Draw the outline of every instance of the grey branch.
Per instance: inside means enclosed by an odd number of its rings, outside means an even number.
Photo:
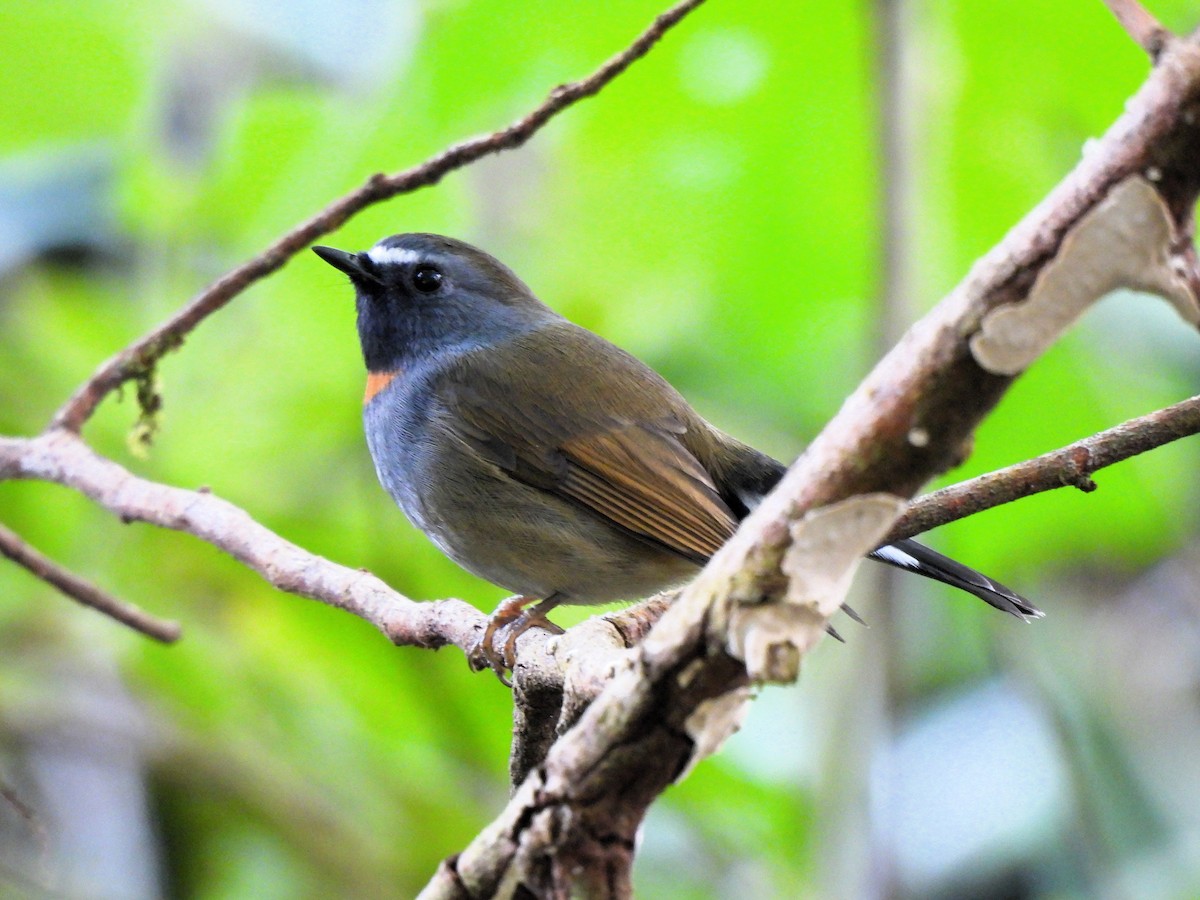
[[[130,604],[120,600],[57,564],[39,552],[6,527],[0,525],[0,553],[69,597],[151,638],[166,643],[172,643],[181,636],[178,623],[159,619]]]

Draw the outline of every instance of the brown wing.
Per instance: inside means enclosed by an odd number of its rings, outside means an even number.
[[[733,514],[719,497],[708,474],[675,435],[652,426],[632,425],[569,440],[561,447],[569,463],[558,492],[581,502],[629,530],[653,539],[690,558],[704,562],[732,536],[736,525]]]
[[[444,380],[437,391],[456,413],[452,426],[468,446],[519,480],[579,504],[632,533],[702,564],[733,534],[737,518],[720,497],[707,471],[685,444],[687,408],[681,398],[653,372],[622,352],[617,359],[608,352],[617,350],[586,331],[560,326],[552,352],[517,343],[470,357]],[[629,384],[642,388],[631,394]]]

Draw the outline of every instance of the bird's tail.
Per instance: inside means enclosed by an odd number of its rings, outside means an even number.
[[[997,609],[1027,621],[1042,617],[1043,613],[1026,599],[1007,587],[960,563],[910,539],[904,539],[878,548],[867,555],[889,564],[936,580],[970,593]],[[745,445],[740,445],[729,436],[721,435],[723,441],[727,446],[740,448],[739,452],[714,460],[716,482],[724,500],[739,519],[744,518],[781,479],[787,469],[779,462]]]
[[[1005,586],[962,564],[911,539],[905,539],[880,547],[868,555],[889,564],[936,580],[973,594],[995,608],[1027,621],[1041,617],[1045,614],[1026,599]]]

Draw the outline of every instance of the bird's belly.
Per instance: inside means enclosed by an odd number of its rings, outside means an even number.
[[[410,440],[403,430],[368,428],[368,441],[381,483],[413,523],[458,564],[474,574],[514,592],[529,596],[565,595],[567,603],[598,603],[621,599],[638,599],[683,581],[698,571],[695,564],[656,544],[642,541],[595,513],[541,489],[520,482],[439,429],[423,428],[423,439]]]
[[[522,595],[542,597],[558,594],[575,603],[596,603],[620,599],[638,599],[679,582],[697,571],[695,565],[669,550],[638,540],[617,527],[603,522],[593,513],[556,498],[530,497],[537,489],[518,484],[501,482],[482,485],[476,480],[477,495],[472,498],[449,497],[441,491],[425,509],[430,518],[428,533],[450,557],[474,574]]]

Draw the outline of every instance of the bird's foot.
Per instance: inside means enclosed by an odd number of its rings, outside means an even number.
[[[513,686],[505,674],[514,668],[516,660],[516,639],[531,627],[539,627],[554,634],[562,634],[564,630],[548,619],[545,614],[559,602],[555,596],[537,602],[538,598],[518,595],[505,600],[494,610],[480,639],[472,649],[469,659],[473,670],[478,671],[485,667],[491,668],[504,685]],[[495,642],[503,636],[503,645],[498,649]]]

